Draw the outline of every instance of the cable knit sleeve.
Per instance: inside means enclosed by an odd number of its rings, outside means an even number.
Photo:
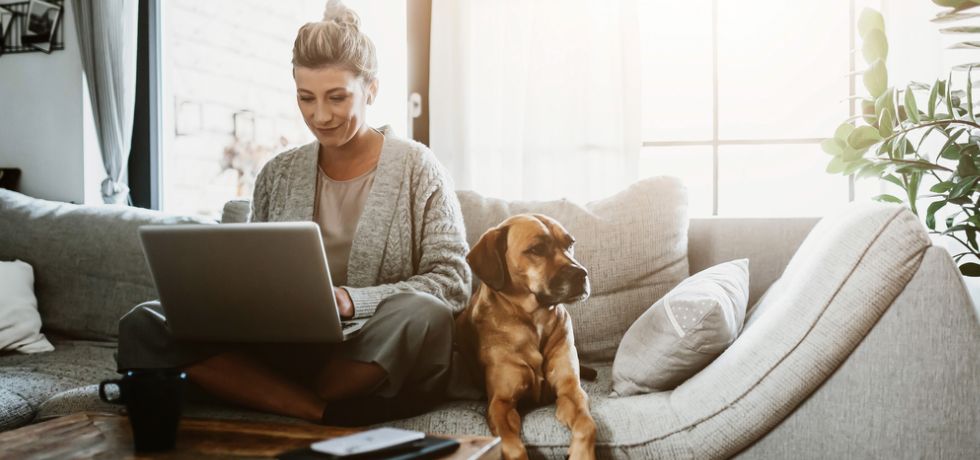
[[[248,222],[267,222],[268,218],[271,187],[274,166],[274,162],[270,161],[260,171],[256,178],[251,205],[251,210]]]
[[[429,293],[442,300],[455,312],[461,311],[466,305],[470,294],[471,272],[465,258],[468,248],[461,209],[450,178],[431,152],[424,152],[413,174],[412,211],[414,225],[419,233],[416,251],[418,263],[416,274],[400,282],[368,287],[344,287],[349,293],[354,304],[356,318],[371,316],[382,300],[396,293],[411,290]]]

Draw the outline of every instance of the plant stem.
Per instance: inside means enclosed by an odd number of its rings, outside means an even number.
[[[953,170],[938,164],[922,160],[907,160],[893,159],[889,159],[885,161],[887,161],[908,164],[915,164],[924,165],[935,166],[939,169],[949,172],[956,172]]]
[[[919,129],[931,126],[954,124],[961,124],[970,126],[975,128],[980,129],[980,124],[964,120],[950,119],[948,120],[939,120],[914,126],[910,128],[904,129],[894,133],[883,140],[883,142],[893,139],[899,135],[907,133],[917,129]]]
[[[954,239],[955,240],[964,246],[971,253],[975,255],[980,256],[980,255],[977,251],[973,250],[973,248],[959,238],[952,234],[949,234],[945,236],[947,236]],[[934,231],[929,233],[931,233],[940,234],[941,236],[942,232]]]

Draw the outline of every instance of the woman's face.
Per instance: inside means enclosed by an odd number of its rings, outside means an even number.
[[[377,91],[377,80],[366,82],[351,71],[337,66],[314,68],[296,66],[293,71],[297,90],[297,102],[306,124],[321,144],[326,147],[339,147],[345,145],[359,133],[366,123],[366,106],[372,103]]]

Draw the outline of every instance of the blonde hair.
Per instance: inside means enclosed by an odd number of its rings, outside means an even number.
[[[375,47],[369,37],[360,31],[360,18],[355,12],[347,7],[339,0],[328,0],[322,21],[308,23],[299,28],[294,44],[292,65],[313,68],[337,65],[348,69],[368,81],[375,80],[377,73],[377,61]]]

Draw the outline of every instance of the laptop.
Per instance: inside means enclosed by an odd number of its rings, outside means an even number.
[[[367,320],[341,321],[335,299],[320,230],[314,222],[285,222],[281,223],[145,225],[138,228],[141,244],[172,334],[182,340],[221,342],[306,342],[337,343],[354,337]]]

